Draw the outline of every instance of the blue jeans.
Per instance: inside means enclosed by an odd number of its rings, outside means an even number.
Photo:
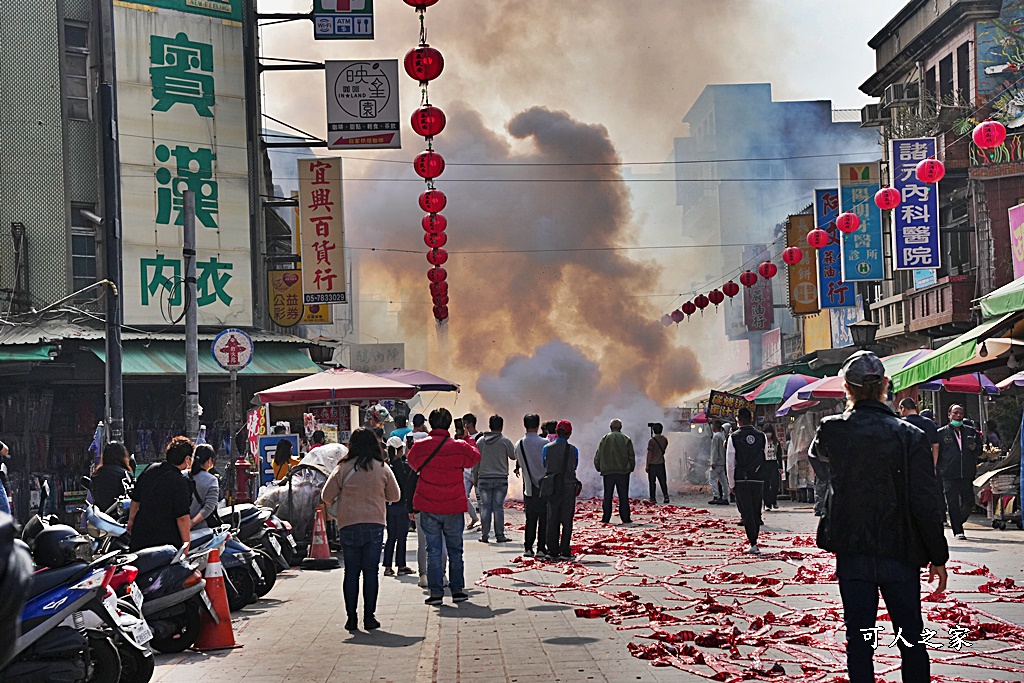
[[[386,516],[387,524],[387,538],[384,548],[383,566],[391,568],[394,559],[398,567],[406,567],[406,555],[407,537],[409,532],[410,524],[408,509],[405,503],[388,503]]]
[[[443,549],[447,549],[449,568],[448,582],[453,595],[465,590],[463,550],[463,532],[465,523],[464,514],[436,514],[421,512],[419,518],[424,531],[427,549],[427,568],[428,588],[431,596],[440,596],[444,594],[444,567],[442,555]]]
[[[870,642],[865,639],[865,631],[874,628],[880,590],[891,620],[892,633],[877,632],[877,646],[886,648],[902,628],[902,637],[909,645],[897,640],[902,656],[902,679],[904,683],[928,683],[930,679],[929,662],[926,646],[919,642],[923,627],[920,599],[920,572],[918,568],[895,559],[851,554],[837,555],[837,574],[844,610],[844,620],[846,625],[848,673],[850,683],[874,683],[873,650]]]
[[[357,611],[360,572],[363,576],[363,593],[364,615],[371,616],[375,614],[379,587],[378,570],[384,536],[384,525],[378,524],[363,523],[342,527],[339,532],[344,561],[343,595],[348,616],[355,618]]]
[[[477,485],[477,494],[479,499],[482,537],[487,540],[493,516],[495,538],[505,538],[504,525],[504,510],[503,505],[507,495],[508,485],[507,480],[493,479],[479,479]]]

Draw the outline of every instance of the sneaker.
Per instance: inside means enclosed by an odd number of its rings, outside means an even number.
[[[773,507],[774,510],[779,510],[779,508],[778,504],[775,504]]]
[[[512,539],[508,537],[504,536],[501,536],[496,538],[496,542],[501,543],[507,543],[512,541]]]
[[[735,523],[735,524],[739,526],[743,526],[745,524],[743,520],[740,520]]]
[[[385,576],[395,576],[395,570],[391,567],[389,566],[384,569],[383,574]]]
[[[524,556],[532,557],[536,556],[535,555],[534,551],[530,548],[526,548],[524,551]]]
[[[373,615],[364,616],[364,628],[368,631],[380,628],[381,625],[379,621],[377,621]]]
[[[420,575],[418,583],[418,586],[422,588],[428,588],[428,579],[426,575]]]
[[[398,567],[397,574],[400,575],[410,575],[414,573],[414,569],[413,571],[409,566]]]
[[[352,631],[357,631],[358,627],[357,618],[354,616],[349,616],[346,622],[345,626],[345,630]]]
[[[559,561],[565,561],[574,562],[576,561],[576,557],[573,553],[569,555],[563,555],[558,557]]]
[[[538,548],[537,553],[536,551],[535,557],[540,558],[542,558],[547,555],[547,553],[546,549],[542,548]]]
[[[966,540],[966,537],[964,533],[960,533],[955,535],[956,540]]]
[[[453,602],[458,603],[467,601],[469,599],[469,595],[462,591],[452,592],[452,598]]]
[[[482,543],[489,543],[489,539],[487,537],[481,536],[483,537],[478,538],[478,541]]]
[[[424,604],[429,605],[441,605],[443,602],[443,595],[430,595],[424,602]]]
[[[747,552],[750,554],[755,555],[759,555],[761,552],[758,545],[756,544],[752,544],[748,550]]]
[[[657,502],[655,498],[650,498],[649,501],[652,504],[656,504]]]
[[[478,525],[479,524],[478,520],[471,520],[469,524],[468,524],[466,528],[467,530],[471,530],[475,529]]]
[[[708,505],[717,505],[721,503],[720,499],[716,498],[713,499],[707,502]]]
[[[626,525],[632,525],[633,523],[631,519],[621,520],[621,525],[625,526]]]
[[[667,495],[664,499],[664,504],[669,504],[670,502],[669,496],[668,498]]]

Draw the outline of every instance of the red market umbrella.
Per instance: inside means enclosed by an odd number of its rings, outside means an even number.
[[[256,398],[260,404],[281,403],[307,403],[337,400],[353,401],[395,399],[406,400],[413,397],[419,390],[415,386],[370,374],[343,368],[337,368],[291,381],[257,393]]]
[[[709,421],[709,419],[705,413],[698,413],[692,416],[691,420],[691,424],[707,424]]]
[[[970,373],[955,377],[941,380],[942,387],[946,392],[957,393],[980,394],[999,395],[1000,389],[983,373]]]
[[[746,399],[760,405],[782,404],[797,390],[818,380],[817,378],[800,374],[787,374],[777,376],[767,380],[751,392],[744,395]]]

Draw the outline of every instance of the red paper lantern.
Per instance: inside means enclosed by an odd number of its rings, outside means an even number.
[[[661,317],[660,321],[664,326],[668,326],[672,324],[673,320],[672,315],[666,314]]]
[[[697,307],[693,302],[687,301],[680,308],[684,315],[688,317],[692,315],[697,311]]]
[[[712,289],[708,294],[708,298],[711,303],[717,307],[719,305],[724,301],[724,295],[721,291],[717,289]]]
[[[860,218],[854,212],[844,212],[837,217],[836,222],[837,228],[842,232],[847,234],[855,232],[860,226]]]
[[[736,283],[732,281],[728,281],[722,286],[722,290],[724,294],[730,298],[736,296],[739,292],[739,287]]]
[[[750,287],[754,285],[757,281],[757,276],[753,271],[747,270],[740,274],[739,279],[741,284],[746,287]]]
[[[443,57],[439,51],[425,44],[409,51],[404,57],[404,66],[408,75],[421,83],[425,83],[435,79],[442,73],[444,65]]]
[[[899,190],[891,187],[882,187],[875,195],[874,200],[877,206],[883,210],[890,210],[896,208],[901,202],[901,195]]]
[[[421,224],[424,230],[428,233],[435,233],[433,234],[444,232],[447,226],[447,218],[442,214],[436,214],[432,213],[425,216],[421,219]]]
[[[440,281],[436,282],[430,282],[429,289],[432,297],[442,296],[448,294],[448,283],[445,281]]]
[[[942,162],[933,158],[920,161],[916,168],[916,175],[919,180],[927,184],[934,184],[940,181],[945,175],[945,168]]]
[[[436,296],[432,298],[432,303],[437,306],[447,306],[449,302],[449,297],[446,295],[439,295],[441,296]]]
[[[709,300],[706,295],[701,294],[693,299],[693,304],[702,311],[710,304]]]
[[[418,10],[425,10],[429,7],[437,3],[440,0],[404,0],[406,4]]]
[[[427,260],[431,265],[438,266],[442,265],[448,261],[448,252],[442,248],[436,248],[428,252],[426,256]]]
[[[770,261],[765,261],[758,266],[758,272],[764,279],[771,279],[777,274],[778,270],[777,266]]]
[[[414,111],[411,120],[412,127],[417,134],[427,138],[430,138],[441,133],[445,127],[446,123],[446,116],[440,108],[430,105],[426,105],[421,107]]]
[[[673,322],[677,324],[683,321],[686,315],[682,310],[678,309],[670,313],[670,322]]]
[[[442,191],[435,189],[431,189],[422,193],[419,198],[419,205],[422,210],[428,213],[438,213],[446,207],[447,201],[446,195]]]
[[[443,305],[435,305],[433,308],[433,314],[436,320],[441,321],[446,320],[449,316],[449,312],[447,306]]]
[[[815,249],[820,249],[826,247],[829,243],[830,240],[828,232],[819,228],[809,232],[807,236],[807,241],[810,246]]]
[[[798,263],[802,260],[803,254],[802,250],[796,246],[786,248],[782,253],[782,260],[789,265],[794,265]]]
[[[433,233],[427,232],[424,236],[424,241],[427,246],[432,249],[444,247],[447,242],[447,235],[443,232]]]
[[[428,270],[427,277],[431,283],[436,283],[445,281],[447,277],[447,271],[442,267],[435,267]]]
[[[975,143],[979,148],[986,149],[997,147],[1005,142],[1007,135],[1006,127],[1002,123],[991,120],[987,120],[977,125],[973,130],[972,137]]]
[[[414,171],[421,177],[428,180],[433,179],[441,175],[445,168],[445,163],[443,157],[432,150],[427,150],[417,155],[414,159]]]

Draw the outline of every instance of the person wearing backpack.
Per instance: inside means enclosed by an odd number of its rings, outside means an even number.
[[[650,503],[656,503],[656,483],[660,482],[665,504],[669,504],[669,498],[667,485],[666,454],[669,440],[662,434],[664,426],[660,423],[651,423],[652,436],[648,443],[645,470],[648,474],[650,498]]]
[[[208,528],[212,520],[218,526],[220,521],[216,515],[219,499],[219,483],[216,476],[211,473],[215,462],[215,452],[213,447],[207,443],[195,446],[189,477],[192,498],[189,511],[192,529]]]
[[[567,420],[559,420],[556,427],[556,439],[543,447],[543,460],[546,472],[540,483],[541,494],[547,501],[547,559],[554,561],[576,559],[571,550],[571,538],[575,509],[576,498],[580,492],[580,483],[575,475],[579,460],[579,453],[576,447],[568,443],[568,439],[572,432],[572,424]]]
[[[524,416],[524,427],[527,433],[517,443],[514,450],[517,463],[515,470],[516,476],[522,476],[525,513],[526,517],[524,547],[526,556],[535,556],[533,547],[535,538],[537,542],[536,556],[546,555],[547,514],[547,502],[540,494],[540,481],[546,472],[543,459],[543,449],[549,442],[537,433],[540,427],[540,418],[538,414],[532,413]],[[525,476],[520,473],[525,469]]]
[[[442,548],[447,548],[449,571],[448,580],[453,602],[462,602],[469,599],[465,589],[463,546],[464,517],[468,508],[464,485],[464,470],[480,463],[480,453],[472,442],[452,439],[449,432],[453,419],[451,413],[442,407],[431,411],[428,419],[430,426],[429,437],[416,442],[409,451],[408,462],[416,477],[412,504],[419,513],[419,523],[423,529],[427,547],[427,573],[429,594],[426,605],[441,605],[444,593],[444,568],[442,560]]]

